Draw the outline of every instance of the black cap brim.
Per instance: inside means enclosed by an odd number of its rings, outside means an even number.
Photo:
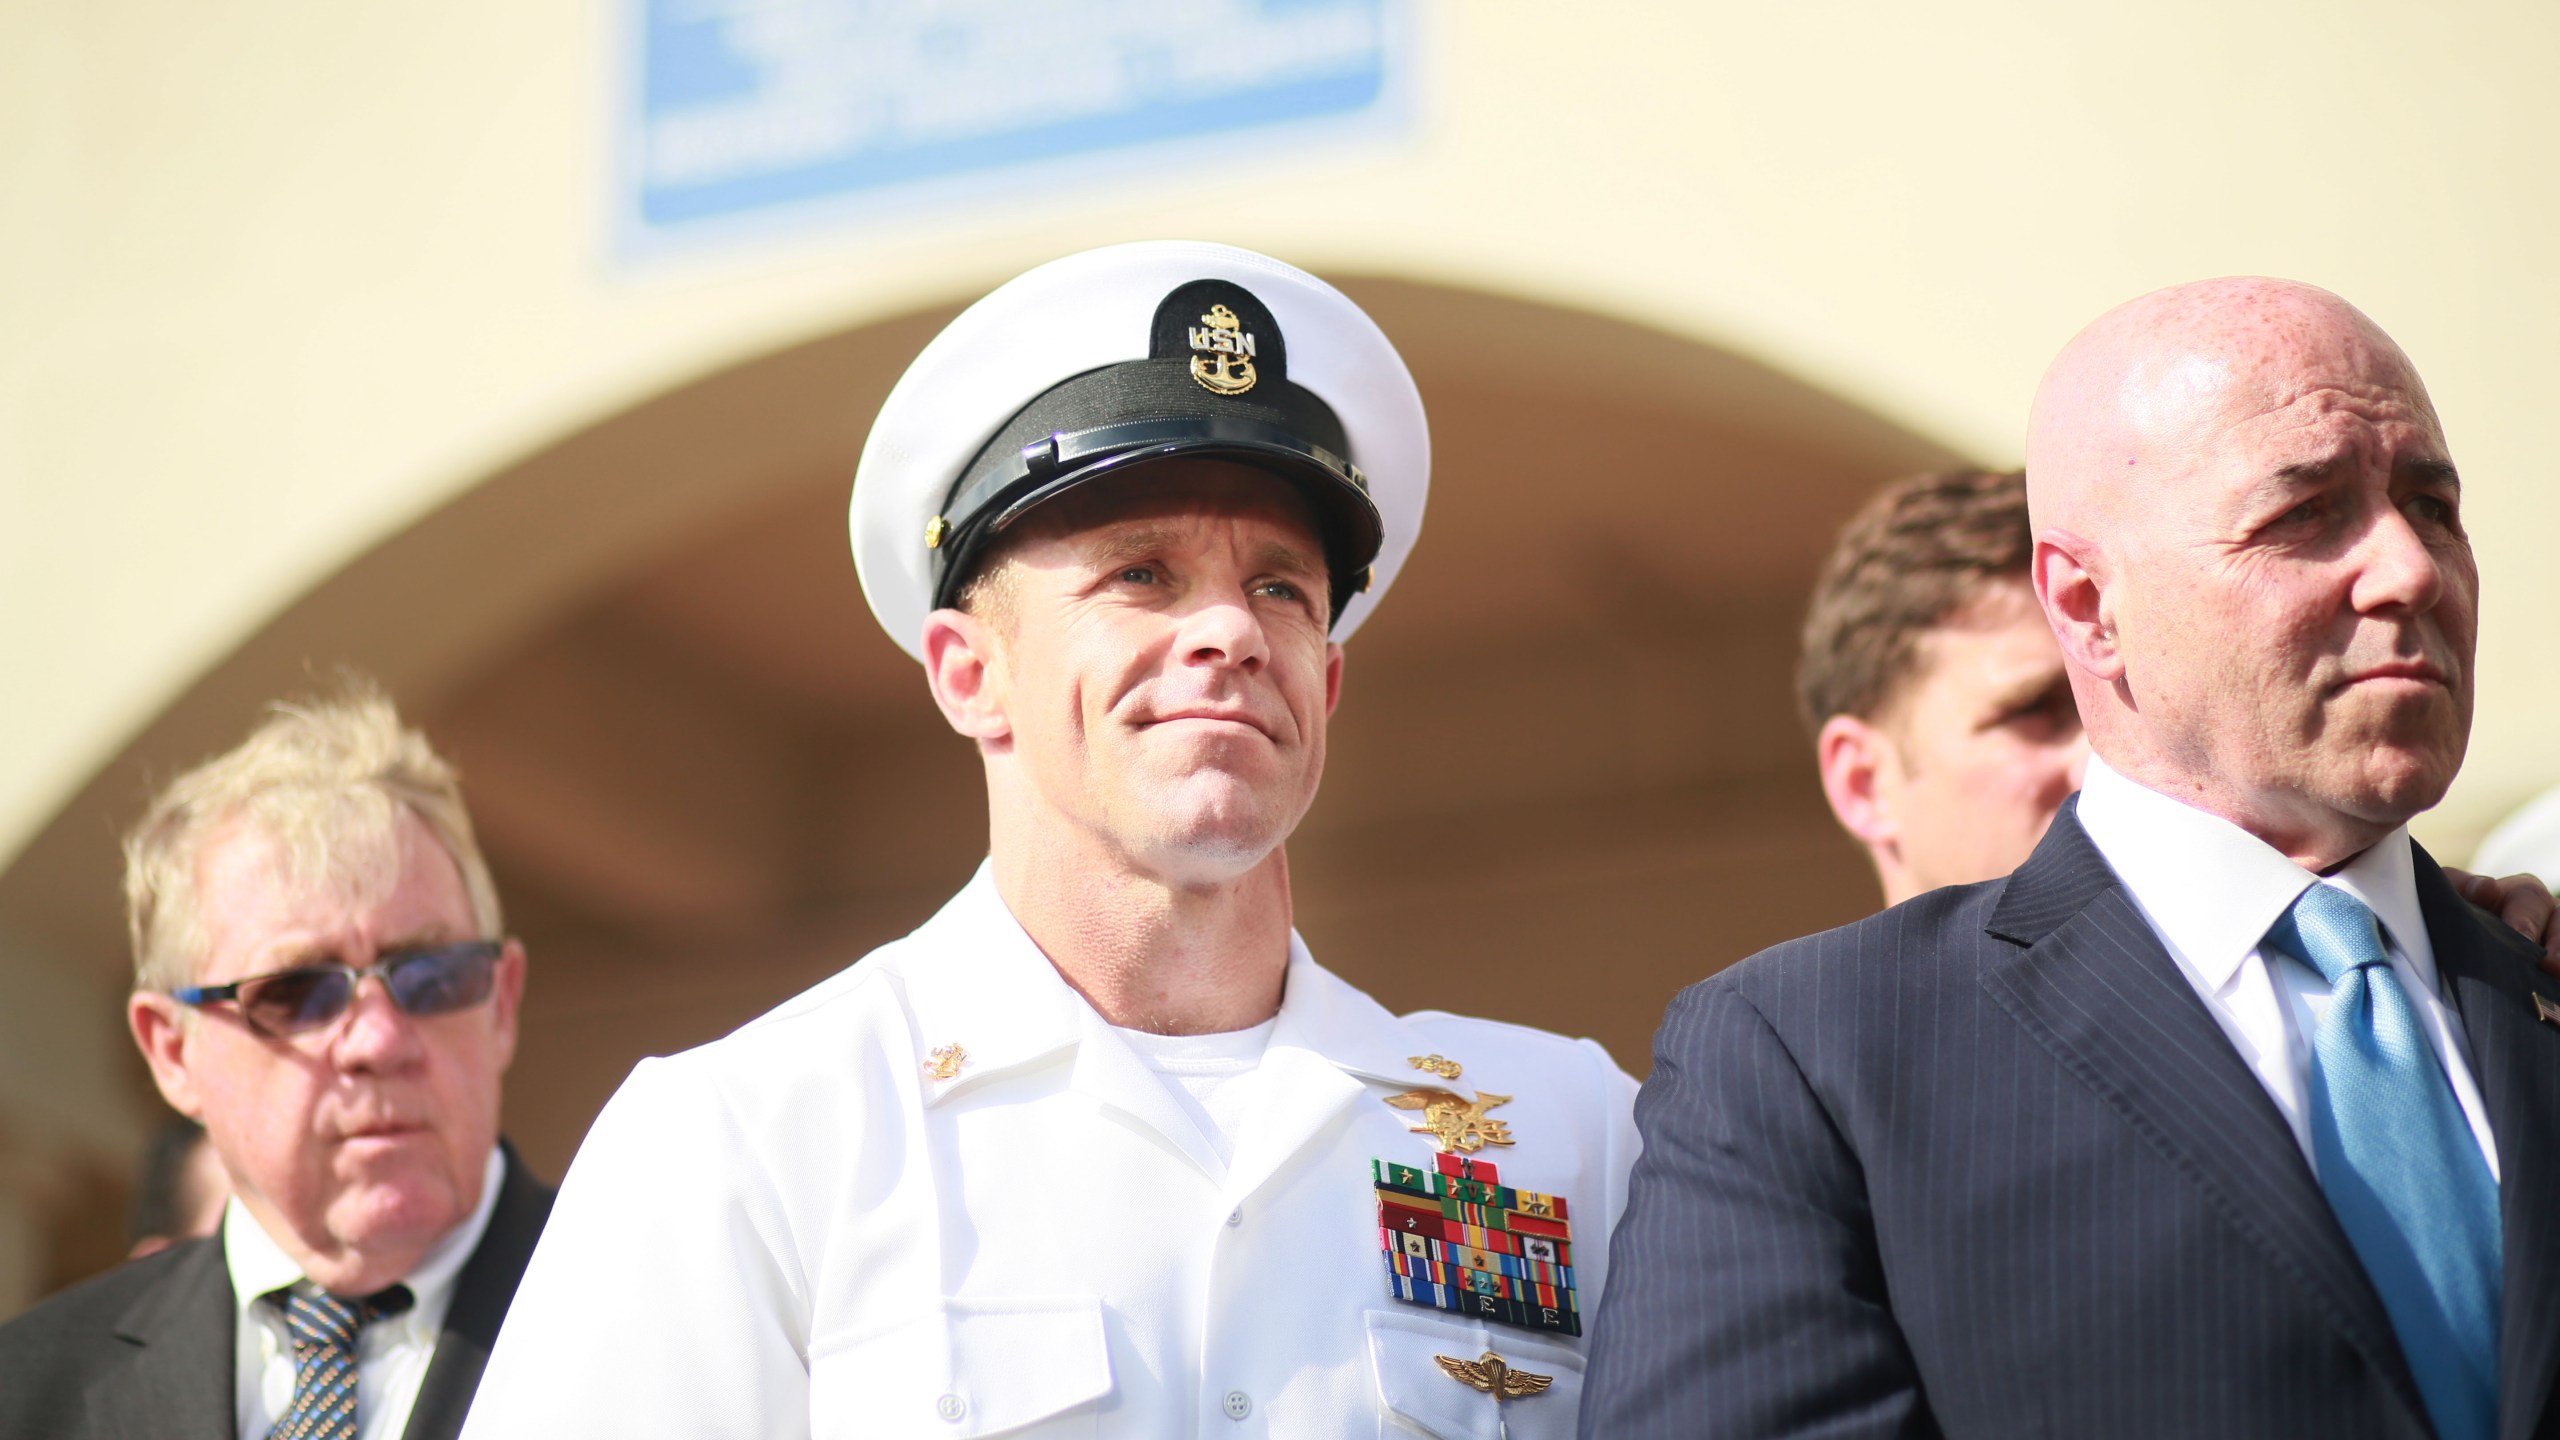
[[[1321,399],[1284,381],[1266,384],[1250,406],[1212,395],[1196,386],[1179,362],[1137,361],[1076,377],[1029,404],[982,449],[947,499],[935,545],[933,604],[952,605],[997,538],[1037,508],[1107,476],[1129,475],[1145,462],[1179,457],[1224,459],[1260,468],[1291,484],[1312,508],[1328,562],[1331,615],[1336,618],[1362,589],[1383,541],[1384,523],[1360,470],[1342,453],[1341,428]]]

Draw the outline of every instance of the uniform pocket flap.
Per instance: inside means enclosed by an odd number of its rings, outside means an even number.
[[[1000,1435],[1109,1395],[1112,1381],[1100,1303],[1091,1296],[947,1301],[910,1321],[845,1344],[813,1350],[810,1367],[812,1425],[821,1436],[832,1432],[831,1417],[848,1422],[847,1433],[949,1437],[954,1440]]]
[[[1512,1440],[1567,1440],[1575,1434],[1583,1358],[1567,1348],[1455,1316],[1444,1319],[1371,1310],[1366,1316],[1368,1344],[1382,1401],[1401,1420],[1440,1440],[1492,1440],[1506,1429]]]

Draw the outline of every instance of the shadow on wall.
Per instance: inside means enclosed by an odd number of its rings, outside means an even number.
[[[462,765],[474,811],[533,968],[507,1123],[539,1170],[559,1175],[595,1110],[635,1059],[714,1037],[920,921],[965,880],[984,847],[983,801],[974,754],[940,725],[914,668],[863,609],[844,538],[845,491],[867,422],[898,372],[950,313],[936,310],[809,343],[734,367],[593,425],[487,480],[345,567],[197,682],[85,788],[0,880],[0,925],[33,935],[99,1007],[45,1023],[122,1031],[113,1002],[124,969],[113,838],[156,778],[234,741],[264,702],[340,662],[375,672]],[[1434,422],[1436,475],[1423,538],[1391,601],[1354,641],[1323,796],[1292,848],[1301,929],[1320,958],[1395,1009],[1444,1008],[1596,1036],[1641,1074],[1653,1025],[1672,991],[1764,945],[1864,913],[1872,881],[1823,808],[1788,694],[1795,630],[1815,565],[1842,516],[1881,478],[1954,460],[1935,445],[1757,364],[1693,342],[1592,315],[1404,281],[1345,284],[1406,350]],[[60,1225],[49,1285],[105,1264]],[[121,1104],[154,1105],[137,1059]]]

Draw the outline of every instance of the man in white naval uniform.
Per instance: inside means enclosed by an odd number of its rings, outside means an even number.
[[[1158,242],[1088,252],[1031,271],[966,311],[913,363],[875,422],[852,496],[853,543],[867,599],[986,768],[989,860],[928,924],[723,1040],[636,1068],[580,1149],[481,1387],[468,1437],[551,1436],[1569,1436],[1574,1426],[1584,1342],[1635,1148],[1631,1082],[1596,1044],[1434,1011],[1398,1018],[1319,965],[1293,931],[1285,841],[1316,794],[1348,636],[1391,583],[1418,531],[1429,468],[1425,419],[1409,374],[1382,332],[1344,296],[1300,271],[1230,247]]]

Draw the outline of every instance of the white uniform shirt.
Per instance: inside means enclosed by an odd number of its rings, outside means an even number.
[[[403,1433],[433,1355],[461,1268],[476,1249],[490,1221],[504,1177],[503,1157],[493,1148],[486,1165],[481,1199],[466,1221],[437,1243],[404,1281],[414,1296],[410,1309],[364,1326],[357,1340],[358,1440],[391,1440]],[[235,1299],[235,1400],[238,1436],[263,1438],[290,1406],[296,1376],[292,1343],[282,1309],[260,1297],[305,1279],[300,1268],[235,1197],[226,1205],[222,1241]]]
[[[1185,1108],[1223,1164],[1232,1164],[1239,1130],[1252,1107],[1254,1083],[1277,1018],[1240,1031],[1193,1036],[1166,1036],[1115,1026],[1115,1033],[1164,1081],[1177,1103]]]
[[[1445,1375],[1434,1356],[1473,1361],[1489,1350],[1555,1384],[1500,1408],[1519,1440],[1573,1433],[1585,1341],[1435,1311],[1391,1299],[1370,1162],[1431,1166],[1434,1149],[1384,1097],[1428,1085],[1502,1093],[1516,1145],[1485,1150],[1505,1185],[1567,1198],[1583,1326],[1596,1312],[1634,1150],[1633,1084],[1595,1043],[1431,1011],[1399,1019],[1315,964],[1293,935],[1282,1007],[1254,1074],[1228,1163],[1164,1080],[1061,977],[1014,920],[985,869],[927,925],[721,1041],[638,1066],[586,1136],[505,1324],[464,1433],[471,1440],[521,1436],[1212,1436],[1494,1435],[1496,1401]],[[1466,1067],[1455,1083],[1417,1071],[1410,1059],[1437,1053]],[[951,1044],[966,1052],[954,1079],[927,1074],[933,1050]]]
[[[2153,792],[2091,757],[2077,811],[2082,826],[2235,1048],[2265,1087],[2308,1158],[2313,1154],[2308,1109],[2311,1038],[2332,997],[2330,984],[2307,965],[2259,947],[2266,932],[2312,883],[2330,883],[2368,905],[2380,922],[2391,968],[2407,993],[2495,1179],[2500,1164],[2459,1025],[2442,999],[2432,949],[2417,899],[2411,840],[2402,826],[2327,877],[2318,877],[2233,823]]]

